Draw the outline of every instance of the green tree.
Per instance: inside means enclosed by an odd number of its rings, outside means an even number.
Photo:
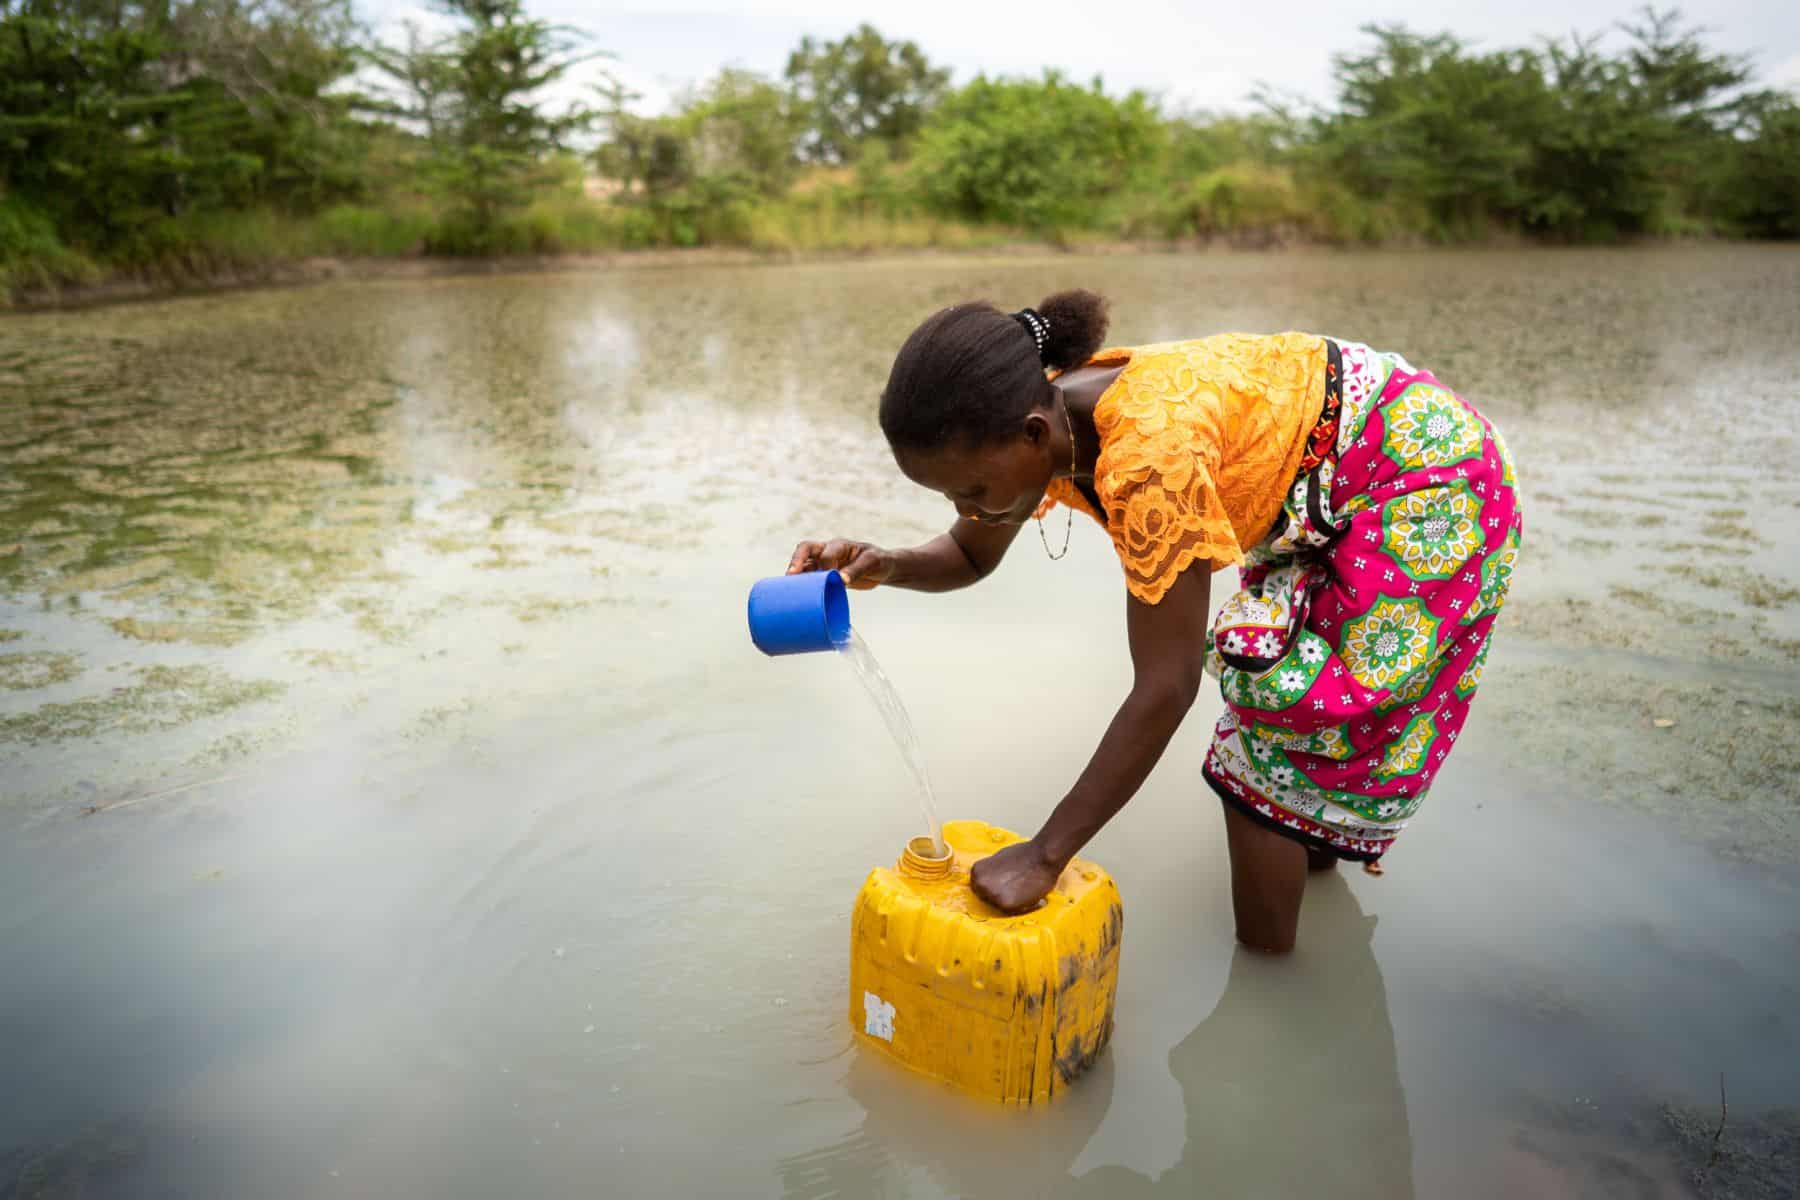
[[[186,159],[163,133],[174,111],[189,100],[186,94],[161,86],[153,67],[164,51],[163,31],[120,16],[116,21],[82,17],[65,6],[43,0],[0,0],[0,187],[49,212],[64,237],[78,230],[105,244],[123,239],[131,230],[167,212]]]
[[[451,105],[456,86],[455,61],[446,39],[433,39],[426,34],[417,22],[409,19],[403,23],[404,46],[367,45],[363,50],[364,58],[387,80],[362,102],[366,114],[380,118],[395,118],[414,125],[431,147],[447,144],[453,127]]]
[[[1125,190],[1155,167],[1163,148],[1163,127],[1153,103],[1138,91],[1118,99],[1107,96],[1099,80],[1084,89],[1052,71],[1039,80],[991,80],[982,75],[943,99],[920,133],[913,164],[915,182],[926,200],[941,212],[971,220],[1004,222],[1044,231],[1092,224],[1111,193]]]
[[[1422,36],[1394,26],[1367,26],[1365,31],[1376,43],[1367,53],[1334,55],[1339,109],[1317,125],[1317,149],[1325,167],[1363,195],[1390,195],[1424,212],[1439,233],[1469,236],[1518,217],[1529,201],[1519,177],[1531,160],[1535,118],[1542,101],[1543,82],[1533,55],[1517,50],[1475,54],[1449,34]]]
[[[458,21],[458,27],[442,38],[430,39],[409,28],[406,48],[379,47],[369,50],[370,61],[388,80],[386,100],[377,110],[416,124],[429,140],[433,176],[456,206],[455,234],[446,248],[488,250],[504,215],[529,200],[534,187],[546,180],[548,159],[566,148],[569,137],[593,124],[596,115],[580,104],[552,113],[543,104],[541,92],[591,55],[580,53],[581,38],[571,29],[526,16],[521,0],[442,0],[441,10]]]
[[[1292,149],[1292,132],[1289,124],[1275,113],[1257,113],[1243,116],[1211,113],[1191,113],[1172,117],[1167,121],[1168,151],[1167,168],[1174,179],[1190,178],[1229,165],[1244,163],[1269,164],[1283,160]]]
[[[1660,10],[1648,5],[1641,9],[1638,23],[1619,25],[1632,41],[1624,56],[1635,98],[1644,109],[1677,130],[1699,137],[1717,133],[1735,121],[1739,108],[1736,91],[1750,77],[1750,65],[1744,57],[1711,51],[1705,46],[1703,29],[1682,26],[1683,17],[1679,9]]]
[[[653,201],[666,197],[690,181],[692,169],[688,147],[674,119],[645,117],[630,112],[627,106],[642,96],[629,90],[617,79],[610,76],[595,89],[603,104],[597,113],[597,124],[603,136],[591,159],[600,177],[617,183],[621,197],[627,200],[640,196]]]
[[[1621,54],[1603,54],[1598,35],[1547,43],[1537,61],[1546,85],[1536,111],[1521,116],[1531,131],[1532,158],[1524,179],[1528,199],[1523,223],[1527,230],[1585,241],[1666,229],[1689,217],[1717,216],[1736,150],[1731,131],[1743,118],[1741,86],[1748,77],[1748,65],[1736,56],[1709,51],[1699,30],[1683,28],[1679,12],[1644,9],[1639,22],[1618,27],[1630,39]]]
[[[1735,229],[1752,237],[1800,239],[1800,105],[1792,94],[1760,92],[1744,98],[1741,136],[1733,142],[1734,153],[1721,213]]]
[[[363,33],[352,13],[351,0],[192,0],[170,8],[172,40],[182,63],[164,65],[171,72],[185,68],[216,93],[215,111],[230,114],[220,125],[231,130],[234,146],[258,159],[257,198],[302,207],[325,202],[360,188],[362,136],[349,119],[354,98],[340,87],[357,66],[356,46]]]
[[[1563,43],[1548,43],[1540,60],[1547,86],[1535,111],[1528,118],[1533,135],[1530,160],[1522,175],[1526,196],[1522,217],[1527,230],[1573,240],[1604,240],[1648,227],[1662,206],[1655,149],[1660,129],[1635,91],[1627,63],[1598,52],[1597,38],[1574,36]]]
[[[751,210],[758,201],[782,197],[793,181],[797,164],[795,149],[799,127],[789,96],[783,88],[751,72],[730,68],[680,98],[675,114],[647,118],[630,113],[625,106],[635,97],[614,80],[601,89],[603,140],[591,158],[600,174],[618,183],[617,202],[645,210],[657,238],[685,246],[713,240],[742,241],[748,234]]]
[[[786,92],[778,86],[750,72],[729,67],[704,86],[687,96],[674,123],[686,138],[693,174],[766,196],[780,196],[792,182],[797,163],[796,148],[799,126]]]
[[[806,36],[789,58],[785,73],[805,123],[802,156],[815,162],[840,163],[855,161],[861,144],[873,138],[885,142],[891,155],[901,155],[948,84],[949,70],[932,67],[923,52],[911,41],[890,42],[867,23],[837,42],[817,42]]]
[[[1739,58],[1709,50],[1700,31],[1683,27],[1679,12],[1645,9],[1637,23],[1619,26],[1629,39],[1622,52],[1605,53],[1597,36],[1576,36],[1535,49],[1473,53],[1450,35],[1422,36],[1394,27],[1370,27],[1374,48],[1334,59],[1339,87],[1337,111],[1316,120],[1306,158],[1360,196],[1415,206],[1434,231],[1445,237],[1480,235],[1497,226],[1582,241],[1677,228],[1727,208],[1721,190],[1737,154],[1729,131],[1741,121],[1747,65]]]
[[[1640,139],[1640,149],[1648,161],[1649,183],[1646,190],[1655,203],[1650,219],[1638,228],[1656,229],[1657,225],[1717,204],[1708,195],[1721,171],[1729,171],[1732,132],[1745,117],[1743,86],[1751,75],[1748,59],[1708,49],[1701,29],[1684,26],[1679,9],[1659,10],[1645,6],[1636,23],[1619,25],[1630,41],[1622,60]]]
[[[348,0],[270,0],[248,5],[231,0],[166,0],[142,4],[93,0],[0,0],[0,186],[50,215],[63,237],[107,250],[135,245],[158,223],[183,214],[272,202],[305,205],[356,187],[350,160],[356,140],[345,119],[346,102],[330,91],[353,68]]]

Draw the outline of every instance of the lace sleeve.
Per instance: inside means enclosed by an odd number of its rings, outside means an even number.
[[[1141,472],[1140,477],[1123,479],[1106,499],[1110,518],[1108,528],[1125,572],[1128,592],[1147,603],[1157,604],[1183,571],[1199,560],[1215,570],[1244,561],[1232,524],[1215,486],[1211,469],[1189,450],[1188,461],[1168,471],[1153,466]]]

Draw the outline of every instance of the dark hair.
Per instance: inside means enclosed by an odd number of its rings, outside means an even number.
[[[931,449],[956,438],[976,445],[1009,435],[1032,410],[1050,402],[1051,388],[1044,375],[1044,367],[1065,369],[1084,364],[1100,347],[1108,325],[1108,301],[1094,292],[1076,289],[1055,293],[1037,304],[1037,313],[1049,323],[1048,333],[1041,359],[1033,338],[1021,322],[987,302],[970,302],[942,309],[924,321],[906,340],[896,357],[880,402],[880,425],[894,448]]]

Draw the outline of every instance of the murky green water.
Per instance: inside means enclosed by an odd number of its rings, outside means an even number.
[[[206,298],[0,321],[0,1115],[0,1196],[499,1194],[1266,1195],[1791,1194],[1800,1096],[1800,641],[1800,253],[1781,247],[1642,251],[1074,258],[612,272],[341,286]],[[1111,294],[1119,343],[1230,329],[1309,328],[1400,350],[1474,398],[1505,427],[1526,485],[1527,550],[1470,728],[1381,880],[1353,873],[1310,890],[1295,958],[1269,963],[1233,950],[1221,819],[1198,774],[1217,695],[1204,699],[1145,790],[1089,850],[1118,876],[1128,912],[1115,1043],[1097,1072],[1047,1112],[988,1111],[856,1054],[844,1014],[848,907],[865,873],[918,831],[909,781],[851,674],[829,656],[764,660],[743,632],[743,593],[807,535],[923,538],[950,515],[892,470],[872,416],[892,348],[932,306],[974,294],[1015,306],[1072,283]],[[1098,529],[1077,527],[1069,558],[1051,564],[1027,536],[993,580],[960,595],[856,594],[852,607],[914,715],[946,812],[1032,829],[1079,770],[1129,682],[1118,569]],[[1731,1111],[1714,1156],[1721,1072]]]

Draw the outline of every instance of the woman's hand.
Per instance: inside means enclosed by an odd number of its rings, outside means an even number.
[[[971,871],[971,888],[983,901],[1005,913],[1015,914],[1030,910],[1053,889],[1060,876],[1062,867],[1048,859],[1035,839],[1008,846],[976,862]]]
[[[894,553],[864,542],[833,539],[825,542],[805,541],[796,546],[785,574],[819,570],[837,570],[848,587],[861,590],[871,589],[888,581],[894,570]]]

